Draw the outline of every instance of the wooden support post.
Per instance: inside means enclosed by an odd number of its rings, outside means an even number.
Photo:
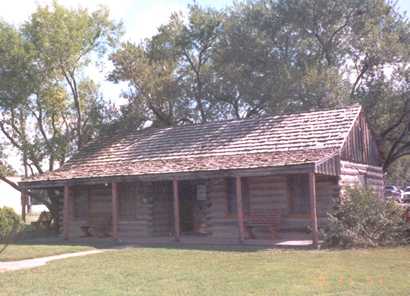
[[[64,195],[63,214],[63,231],[64,239],[67,240],[69,239],[70,217],[70,210],[69,212],[70,206],[70,190],[68,185],[65,185],[64,188]]]
[[[241,177],[237,176],[236,179],[236,188],[237,208],[237,216],[239,228],[239,239],[242,243],[245,239],[245,234],[244,215],[243,211],[242,192],[242,182]]]
[[[24,189],[21,193],[21,215],[23,222],[26,222],[26,215],[27,199],[27,193]]]
[[[178,181],[175,177],[173,180],[173,186],[174,212],[174,223],[175,237],[176,241],[180,241],[180,213],[179,196]]]
[[[318,226],[317,210],[316,189],[316,180],[315,173],[311,172],[313,173],[309,173],[309,188],[310,208],[310,212],[312,231],[312,237],[313,245],[316,249],[318,246],[319,237]]]
[[[114,182],[112,184],[112,237],[114,240],[118,240],[118,183]]]

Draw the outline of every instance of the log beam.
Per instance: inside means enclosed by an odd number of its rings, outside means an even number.
[[[69,212],[70,206],[70,189],[68,185],[65,185],[64,188],[64,195],[63,214],[63,231],[64,239],[67,240],[69,239],[70,217],[70,210]]]
[[[23,222],[26,222],[26,216],[27,200],[27,193],[24,189],[21,193],[21,217]]]
[[[118,183],[114,182],[113,184],[112,182],[112,237],[114,240],[118,240]]]
[[[236,176],[236,188],[237,208],[237,217],[239,229],[239,239],[242,243],[245,239],[245,232],[244,215],[243,211],[242,188],[242,180],[240,176]]]
[[[316,248],[318,247],[319,237],[318,225],[317,210],[316,186],[316,178],[315,173],[309,173],[309,189],[310,209],[310,213],[312,232],[312,237],[313,247]]]
[[[180,207],[179,202],[180,204],[179,193],[179,186],[178,181],[175,177],[173,180],[173,195],[174,215],[174,220],[175,240],[179,242],[180,240]]]

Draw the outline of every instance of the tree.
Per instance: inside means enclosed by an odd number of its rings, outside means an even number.
[[[145,120],[153,121],[155,126],[166,126],[185,123],[204,122],[217,119],[221,116],[216,106],[219,102],[214,99],[213,88],[212,54],[221,28],[222,14],[212,9],[205,9],[193,4],[189,9],[187,22],[184,22],[183,16],[177,13],[173,14],[168,24],[161,26],[158,34],[138,45],[129,42],[122,45],[121,49],[110,56],[115,68],[109,77],[113,82],[125,81],[129,82],[129,90],[124,95],[129,100],[131,108],[135,109],[138,105],[141,114],[145,114]]]
[[[257,0],[233,5],[222,11],[218,11],[202,8],[196,5],[190,7],[187,17],[175,13],[166,25],[160,27],[158,34],[139,45],[126,44],[111,57],[115,67],[111,77],[115,81],[129,81],[130,87],[127,97],[140,115],[147,111],[152,114],[145,119],[157,125],[180,124],[293,112],[332,107],[358,102],[362,104],[385,157],[384,166],[386,170],[397,160],[410,153],[409,84],[410,30],[407,18],[399,13],[393,2],[382,0],[349,1],[327,0]]]
[[[121,24],[110,21],[108,9],[103,8],[91,13],[85,9],[67,9],[53,1],[53,6],[39,6],[28,21],[20,28],[15,28],[5,23],[0,23],[0,62],[1,66],[0,99],[0,129],[10,145],[21,153],[26,176],[44,172],[45,164],[50,171],[63,164],[69,156],[98,134],[100,129],[111,118],[112,112],[103,100],[97,85],[84,73],[87,66],[104,55],[106,51],[114,47],[121,33]],[[56,192],[51,190],[45,202],[53,214],[58,208]]]

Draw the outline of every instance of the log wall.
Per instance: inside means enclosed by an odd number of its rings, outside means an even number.
[[[280,209],[282,214],[282,221],[280,227],[280,231],[305,231],[310,225],[310,220],[309,215],[297,217],[290,215],[287,180],[287,176],[266,176],[262,177],[251,177],[247,180],[249,191],[250,207],[250,211],[261,209]],[[208,185],[209,198],[211,202],[210,215],[209,219],[211,236],[219,239],[236,240],[239,238],[239,230],[236,216],[227,215],[227,184],[225,179],[211,179]],[[317,193],[317,209],[319,222],[319,226],[323,227],[326,222],[327,213],[339,196],[339,189],[338,178],[318,175],[316,179]]]
[[[208,220],[209,226],[209,230],[212,236],[219,239],[238,240],[239,236],[239,232],[237,219],[236,215],[234,216],[227,214],[227,183],[226,179],[220,178],[215,178],[208,181],[207,196],[211,204],[209,211],[209,216]]]
[[[135,238],[143,237],[147,237],[151,236],[152,230],[152,205],[149,200],[144,198],[147,190],[148,184],[138,183],[127,183],[128,187],[128,190],[133,191],[135,195],[134,199],[129,201],[130,203],[134,202],[134,205],[130,204],[129,206],[136,206],[135,217],[126,219],[119,218],[118,232],[118,236],[120,240],[129,240]]]
[[[356,163],[345,161],[341,161],[341,172],[339,184],[341,188],[341,194],[343,195],[347,187],[362,186],[372,189],[376,192],[381,196],[383,195],[384,185],[384,176],[383,171],[381,167]]]
[[[365,117],[362,112],[354,123],[350,132],[347,137],[343,147],[341,151],[341,160],[348,161],[356,163],[369,164],[375,166],[379,166],[382,162],[381,156],[374,135],[370,129]]]
[[[119,216],[118,234],[119,240],[129,240],[159,236],[173,236],[174,229],[172,182],[140,182],[138,183],[126,183],[126,188],[134,192],[135,199],[127,199],[131,206],[136,206],[135,217],[124,219]],[[249,197],[249,210],[280,209],[282,214],[281,231],[303,230],[310,225],[309,214],[305,217],[292,217],[289,212],[289,195],[287,175],[277,176],[248,177],[246,181],[248,185],[247,193]],[[237,241],[239,237],[239,229],[236,215],[227,215],[227,179],[221,178],[208,179],[207,186],[207,197],[210,206],[206,212],[206,220],[208,224],[208,233],[212,238],[229,241]],[[332,205],[332,201],[339,196],[339,186],[337,178],[317,175],[317,198],[319,223],[326,218],[326,213]],[[90,217],[101,216],[107,218],[111,218],[111,187],[90,189]],[[88,222],[73,220],[72,212],[70,212],[71,221],[70,228],[70,237],[77,237],[82,234],[80,227]],[[124,186],[124,183],[119,185]]]
[[[173,235],[174,231],[173,199],[172,182],[153,182],[151,187],[152,191],[153,200],[152,215],[153,223],[152,236],[169,236]]]

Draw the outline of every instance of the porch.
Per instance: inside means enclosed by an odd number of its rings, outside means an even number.
[[[94,236],[105,237],[109,236],[120,242],[136,244],[165,244],[177,242],[188,245],[256,245],[268,247],[281,246],[317,246],[319,238],[318,228],[324,219],[333,199],[338,196],[338,178],[314,173],[297,173],[301,170],[292,173],[232,176],[208,176],[204,178],[178,178],[174,177],[170,180],[116,180],[110,183],[101,183],[65,184],[64,189],[64,197],[62,207],[62,232],[65,239],[75,239],[84,236],[84,226],[100,230],[94,233]],[[277,222],[268,222],[260,227],[253,227],[251,236],[249,222],[251,216],[261,212],[266,213],[280,213]]]

